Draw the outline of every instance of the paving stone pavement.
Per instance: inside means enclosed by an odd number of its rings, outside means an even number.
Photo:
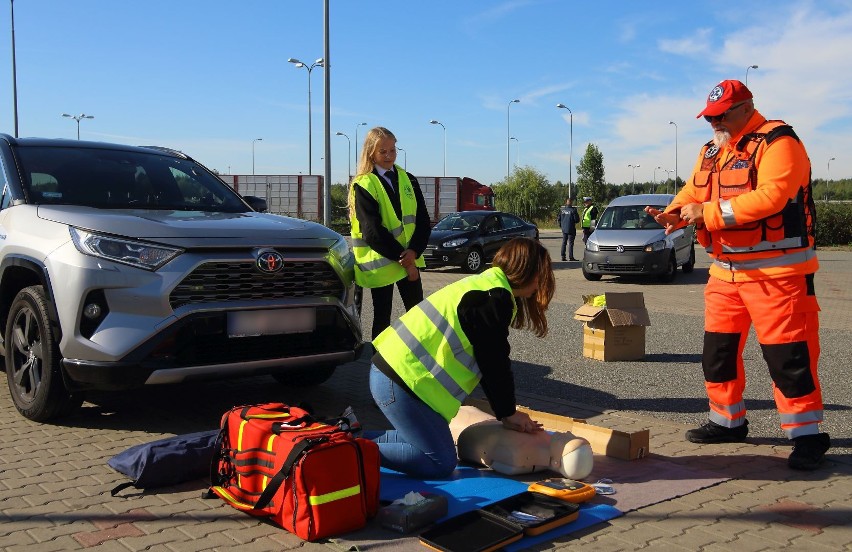
[[[216,428],[221,414],[234,405],[274,401],[310,404],[318,414],[332,416],[351,404],[365,428],[386,427],[387,423],[373,403],[366,385],[369,362],[363,357],[342,367],[326,385],[306,390],[287,388],[265,378],[180,385],[115,393],[91,394],[81,411],[59,424],[37,424],[18,416],[4,388],[0,399],[0,551],[92,550],[96,551],[331,550],[331,543],[306,543],[287,532],[229,508],[222,501],[201,499],[204,480],[144,493],[130,489],[113,498],[109,490],[126,479],[106,465],[107,459],[131,446],[167,436]],[[824,467],[814,472],[795,472],[785,466],[790,447],[781,439],[758,434],[739,444],[697,446],[682,439],[688,425],[671,416],[645,414],[520,391],[517,402],[536,409],[586,419],[592,423],[617,429],[650,428],[650,452],[673,462],[718,473],[729,481],[641,509],[529,550],[597,550],[776,551],[852,551],[852,457],[846,451],[830,455]],[[460,276],[454,273],[436,272],[423,277],[428,290]],[[840,308],[849,301],[845,286],[830,284],[828,293],[837,294]],[[845,318],[830,319],[829,326],[848,331],[848,310]],[[843,435],[831,435],[848,444],[848,425]],[[666,293],[659,286],[649,293]],[[578,284],[569,293],[581,293]]]

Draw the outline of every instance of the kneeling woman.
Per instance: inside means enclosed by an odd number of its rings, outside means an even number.
[[[370,374],[370,388],[375,401],[395,429],[370,436],[379,446],[383,466],[417,477],[440,478],[449,476],[457,465],[456,451],[449,424],[467,395],[480,383],[496,416],[505,427],[516,431],[534,433],[542,430],[542,425],[516,409],[514,383],[510,359],[509,328],[530,329],[539,337],[545,336],[548,328],[545,312],[554,294],[555,283],[549,253],[538,241],[518,237],[502,247],[492,261],[492,268],[449,285],[431,295],[405,314],[372,341],[376,350]]]

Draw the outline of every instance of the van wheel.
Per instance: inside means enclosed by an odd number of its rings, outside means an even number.
[[[659,276],[659,281],[667,283],[674,281],[677,270],[677,266],[676,259],[674,253],[672,253],[669,259],[667,264],[666,271]]]
[[[328,380],[333,374],[338,366],[331,364],[325,364],[317,366],[293,370],[289,370],[271,375],[280,384],[290,387],[311,387],[319,385]]]
[[[473,248],[468,254],[466,258],[464,267],[465,271],[469,273],[476,273],[482,268],[483,264],[483,255],[481,250],[477,248]]]
[[[690,256],[688,262],[681,266],[684,273],[689,273],[693,272],[695,264],[695,251],[694,244],[691,244],[690,249]]]
[[[48,314],[48,304],[42,286],[30,286],[20,291],[12,303],[6,323],[4,337],[6,346],[5,367],[10,394],[17,409],[24,417],[37,422],[43,422],[72,412],[82,404],[82,395],[72,395],[66,390],[59,368],[60,355]]]

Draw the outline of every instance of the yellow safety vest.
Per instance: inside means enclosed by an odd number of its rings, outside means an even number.
[[[503,288],[511,292],[511,287],[505,274],[499,267],[493,267],[480,274],[469,276],[437,291],[406,313],[373,340],[374,346],[388,364],[415,394],[449,422],[457,413],[465,397],[471,393],[481,379],[481,373],[476,361],[471,343],[462,329],[458,315],[458,306],[464,294],[470,291]],[[517,312],[517,305],[513,303],[513,320]]]
[[[399,167],[394,166],[398,176],[402,218],[401,222],[397,216],[384,186],[377,175],[371,173],[362,175],[355,180],[350,195],[350,206],[351,241],[355,262],[355,279],[357,284],[364,288],[375,288],[392,284],[407,276],[406,270],[394,259],[389,259],[372,250],[364,240],[354,207],[354,186],[361,186],[379,203],[382,226],[387,229],[402,246],[407,247],[414,233],[416,225],[417,202],[413,187],[406,171]],[[421,255],[415,262],[417,267],[425,268],[425,261]]]
[[[590,228],[592,219],[591,214],[594,207],[592,204],[585,209],[583,213],[582,228]]]

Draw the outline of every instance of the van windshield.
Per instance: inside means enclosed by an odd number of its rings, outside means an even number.
[[[596,224],[596,229],[625,229],[648,230],[658,230],[663,229],[661,225],[655,221],[653,217],[644,211],[644,206],[632,205],[626,205],[622,206],[608,206]],[[654,208],[663,210],[665,206],[655,204]]]

